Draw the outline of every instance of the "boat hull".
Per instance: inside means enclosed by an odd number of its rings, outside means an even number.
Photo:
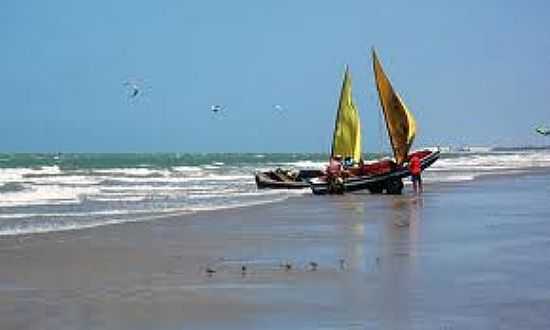
[[[323,171],[317,170],[300,170],[295,176],[288,175],[288,171],[278,169],[271,171],[259,172],[255,173],[255,178],[256,184],[259,189],[302,189],[309,188],[310,186],[309,180],[324,175]]]
[[[309,182],[313,193],[318,195],[358,191],[359,190],[368,190],[373,193],[381,193],[385,191],[390,194],[400,194],[403,187],[401,180],[402,178],[410,176],[411,174],[408,168],[403,166],[399,166],[389,171],[381,174],[365,175],[353,175],[344,179],[337,184],[336,190],[333,184],[329,182],[326,176],[311,179]],[[423,170],[431,165],[438,159],[440,155],[439,151],[423,151],[427,154],[421,158],[421,167]]]

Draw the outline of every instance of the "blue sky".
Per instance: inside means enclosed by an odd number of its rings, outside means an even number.
[[[370,48],[374,45],[392,82],[416,117],[419,127],[416,146],[440,144],[513,145],[545,143],[544,138],[535,135],[534,126],[550,122],[550,2],[540,0],[526,1],[254,1],[2,1],[0,13],[0,94],[0,151],[124,152],[153,151],[214,152],[328,152],[344,67],[348,64],[352,72],[354,96],[362,118],[365,151],[378,151],[387,146],[371,69]],[[144,93],[130,102],[123,82],[130,78],[139,81]],[[211,104],[223,104],[226,112],[218,116],[210,112]],[[274,110],[275,103],[284,106],[283,115]]]

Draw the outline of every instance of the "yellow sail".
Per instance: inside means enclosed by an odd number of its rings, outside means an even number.
[[[414,118],[403,102],[400,96],[394,90],[388,78],[384,72],[374,49],[373,50],[373,64],[376,84],[378,90],[380,102],[382,107],[389,136],[396,162],[401,165],[407,160],[407,156],[416,134],[416,123]]]
[[[351,77],[348,68],[346,67],[339,103],[336,119],[332,145],[331,156],[340,155],[345,158],[349,157],[358,162],[361,157],[361,131],[359,114],[352,99],[351,90]]]

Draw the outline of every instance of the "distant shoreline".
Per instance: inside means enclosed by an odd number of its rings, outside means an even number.
[[[74,155],[92,155],[96,156],[107,155],[177,155],[204,156],[227,155],[249,155],[253,156],[264,155],[309,155],[328,156],[329,152],[311,151],[248,151],[244,152],[228,151],[211,151],[207,152],[193,151],[6,151],[0,151],[0,156],[15,155],[36,155],[51,156]],[[550,150],[550,144],[546,145],[504,146],[487,146],[474,144],[470,145],[466,144],[458,145],[438,144],[440,145],[423,145],[413,148],[413,150],[419,150],[429,148],[434,148],[449,149],[453,152],[460,152],[461,149],[475,148],[481,148],[493,151],[511,151],[534,150]],[[388,150],[381,152],[365,150],[364,154],[371,155],[389,155],[392,153]]]

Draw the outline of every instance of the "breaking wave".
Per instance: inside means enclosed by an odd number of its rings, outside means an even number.
[[[280,201],[293,196],[310,194],[310,190],[257,190],[253,176],[253,172],[279,167],[301,169],[323,169],[326,165],[326,155],[318,154],[231,154],[197,155],[160,154],[156,155],[132,155],[3,155],[0,171],[0,235],[14,235],[63,230],[70,230],[135,221],[147,221],[169,215],[246,206]],[[481,152],[455,153],[443,153],[438,161],[424,173],[426,181],[437,182],[456,182],[474,180],[481,175],[512,173],[540,168],[550,167],[550,150],[519,150],[487,151]]]

